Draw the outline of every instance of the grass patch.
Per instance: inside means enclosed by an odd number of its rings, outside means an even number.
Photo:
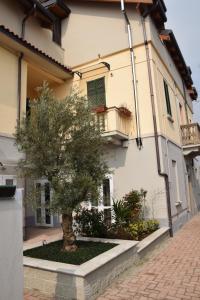
[[[78,248],[76,252],[61,252],[63,241],[58,241],[49,244],[28,250],[24,251],[24,256],[26,256],[34,258],[42,259],[59,262],[66,263],[70,264],[79,265],[97,256],[102,253],[111,249],[116,246],[118,245],[116,244],[96,242],[76,241]]]

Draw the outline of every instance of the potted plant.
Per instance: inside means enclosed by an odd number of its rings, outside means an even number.
[[[104,105],[99,105],[101,106],[97,106],[92,109],[94,112],[98,113],[102,113],[106,111],[107,109],[108,108]]]
[[[131,117],[131,111],[125,107],[123,106],[119,107],[118,109],[121,115],[127,117]]]

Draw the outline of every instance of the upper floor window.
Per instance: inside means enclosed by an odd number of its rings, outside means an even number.
[[[92,107],[96,107],[104,105],[106,105],[105,88],[105,78],[103,77],[98,79],[90,81],[87,82],[87,94],[89,102]]]
[[[61,35],[62,37],[61,28],[61,22],[59,19],[55,21],[53,25],[53,41],[56,43],[61,46]]]
[[[163,80],[164,86],[165,96],[166,102],[167,112],[169,116],[172,116],[171,104],[170,101],[169,90],[168,85],[165,80]]]

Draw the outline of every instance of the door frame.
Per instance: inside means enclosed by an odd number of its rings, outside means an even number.
[[[50,228],[54,226],[53,218],[53,214],[50,214],[50,219],[51,223],[50,224],[46,224],[45,222],[38,223],[37,220],[37,209],[41,208],[41,220],[45,220],[45,207],[36,207],[35,212],[35,225],[38,226],[46,227],[50,227]],[[42,187],[41,194],[41,204],[44,204],[45,206],[45,194],[44,189],[45,183],[49,183],[47,179],[39,179],[41,180],[36,180],[34,181],[34,185],[37,185],[35,184],[40,183]],[[50,200],[51,202],[52,195],[52,191],[50,188]]]
[[[109,175],[105,176],[105,179],[109,179],[110,191],[110,204],[109,206],[105,206],[103,203],[103,184],[101,185],[100,192],[100,199],[98,201],[98,205],[92,205],[91,201],[90,203],[90,209],[97,209],[99,213],[100,212],[104,212],[104,210],[109,209],[111,210],[111,223],[115,222],[114,221],[114,217],[112,212],[113,200],[114,188],[113,181],[113,177],[112,175]]]

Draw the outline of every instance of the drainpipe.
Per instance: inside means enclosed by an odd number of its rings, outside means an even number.
[[[20,124],[21,114],[21,91],[22,73],[22,62],[23,56],[24,56],[22,52],[21,52],[18,59],[18,119],[17,117],[19,125]],[[36,4],[33,5],[33,6],[23,19],[22,21],[21,30],[21,38],[24,39],[25,35],[25,25],[28,18],[34,14],[36,8]]]
[[[139,149],[140,151],[142,147],[141,131],[140,128],[139,112],[138,97],[137,83],[136,74],[135,58],[133,49],[132,34],[131,25],[125,9],[125,7],[124,0],[121,0],[121,10],[123,14],[127,26],[128,34],[128,38],[130,54],[131,61],[132,79],[133,88],[134,98],[134,103],[136,119],[136,127],[137,135],[136,142]]]
[[[17,116],[18,123],[20,126],[21,112],[21,87],[22,75],[21,77],[22,69],[22,65],[23,53],[21,52],[19,57],[18,60],[18,118]]]
[[[185,108],[186,116],[187,126],[189,124],[189,120],[187,108],[187,101],[186,90],[185,85],[183,80],[182,79],[182,83],[184,94],[184,100]]]
[[[21,92],[22,74],[22,60],[24,55],[22,51],[18,59],[18,123],[20,127],[21,111]],[[21,38],[24,39],[25,35],[25,29],[26,21],[27,21],[29,17],[33,15],[36,9],[36,4],[34,4],[30,10],[25,16],[22,21],[21,28]],[[24,181],[24,195],[26,195],[27,191],[27,180],[25,176]],[[26,240],[26,235],[27,237],[26,230],[26,226],[24,222],[23,240]]]
[[[156,115],[155,102],[154,92],[152,74],[151,68],[150,55],[148,43],[146,30],[145,19],[148,15],[149,14],[145,13],[145,18],[141,16],[142,25],[144,38],[144,42],[146,53],[149,82],[150,91],[153,120],[154,131],[155,145],[156,150],[157,166],[159,176],[163,177],[165,182],[166,195],[167,201],[168,220],[170,236],[173,237],[173,228],[172,219],[171,204],[170,193],[169,178],[167,173],[162,172],[161,167],[160,149],[159,144],[158,131]]]

